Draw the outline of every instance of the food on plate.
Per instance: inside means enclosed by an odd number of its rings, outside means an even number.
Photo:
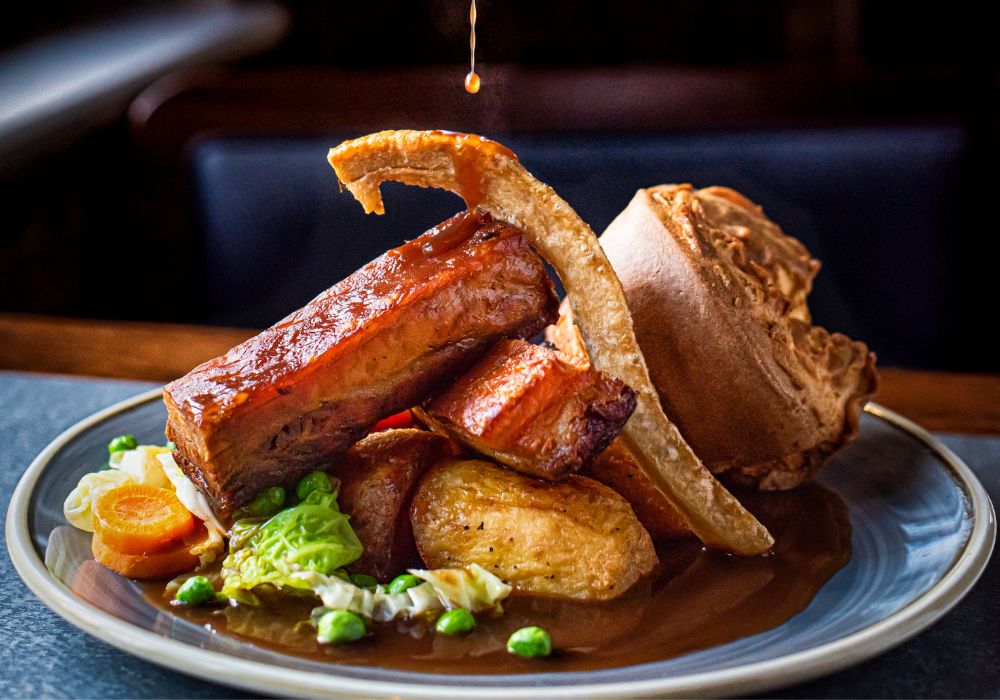
[[[345,610],[329,610],[320,617],[317,623],[317,637],[321,643],[334,644],[341,644],[355,641],[363,637],[367,631],[364,621],[359,615]]]
[[[812,325],[806,298],[819,265],[803,246],[766,217],[760,207],[733,190],[718,186],[697,190],[689,185],[663,185],[640,190],[604,233],[600,242],[624,287],[638,339],[665,410],[709,469],[737,482],[765,489],[787,489],[800,483],[858,431],[858,413],[877,387],[874,356],[864,344]]]
[[[616,437],[582,473],[614,489],[629,502],[639,520],[654,539],[679,539],[692,537],[691,531],[684,519],[662,492],[655,487],[642,470],[636,457],[624,441]],[[586,347],[573,318],[572,309],[564,303],[560,310],[560,317],[557,323],[548,327],[545,332],[546,342],[579,361],[587,361]]]
[[[397,429],[410,428],[414,427],[415,423],[411,410],[406,410],[380,420],[372,427],[371,432],[378,432],[386,430]]]
[[[164,550],[180,542],[195,529],[196,519],[183,505],[172,490],[141,484],[127,484],[111,489],[102,495],[95,504],[93,516],[95,531],[108,546],[126,554],[140,554]]]
[[[136,579],[172,579],[158,593],[190,620],[281,646],[295,644],[326,658],[378,663],[386,650],[419,643],[456,658],[507,652],[520,664],[552,655],[556,637],[560,658],[624,640],[612,621],[668,618],[652,601],[665,592],[709,610],[672,611],[702,625],[748,602],[803,562],[820,562],[804,583],[795,576],[776,596],[801,591],[767,622],[795,614],[846,559],[849,526],[831,500],[817,516],[831,537],[787,538],[797,497],[776,509],[756,500],[776,495],[745,491],[754,512],[779,525],[786,538],[781,543],[704,466],[763,489],[794,486],[856,428],[857,410],[874,386],[873,360],[863,345],[812,327],[804,301],[816,263],[739,194],[719,188],[661,187],[644,190],[605,234],[610,261],[590,229],[552,189],[537,180],[501,145],[472,135],[400,130],[346,142],[328,154],[339,179],[369,211],[383,211],[379,185],[388,179],[460,193],[470,210],[387,252],[267,330],[164,387],[168,445],[143,445],[131,434],[111,439],[107,468],[85,475],[63,504],[68,522],[93,533],[92,552],[105,568]],[[717,443],[687,442],[687,430],[715,409],[726,423],[694,435]],[[568,291],[560,311],[544,261],[553,267]],[[732,582],[692,596],[702,575]],[[760,414],[752,424],[735,424],[755,400]],[[645,333],[660,323],[671,338],[651,343]],[[807,550],[822,540],[832,552]],[[767,629],[764,621],[733,629]],[[544,329],[545,344],[527,340]],[[611,264],[623,268],[624,289]]]
[[[98,562],[109,569],[129,578],[140,580],[150,580],[165,579],[193,569],[199,565],[199,556],[192,553],[192,549],[203,540],[205,532],[203,527],[192,536],[166,548],[135,554],[120,551],[107,544],[99,532],[94,533],[91,546],[93,555]]]
[[[574,475],[556,483],[544,482],[480,460],[451,460],[437,463],[422,479],[413,498],[411,516],[417,547],[424,562],[431,567],[478,564],[522,592],[586,600],[607,600],[625,592],[642,577],[651,572],[658,561],[651,538],[636,518],[629,504],[613,490],[593,480]]]
[[[577,471],[601,452],[621,429],[635,408],[635,392],[621,381],[597,371],[586,362],[522,340],[499,340],[487,355],[445,389],[416,410],[418,417],[433,428],[458,440],[477,452],[528,475],[552,480]]]
[[[481,214],[463,213],[369,263],[272,327],[164,387],[168,412],[167,437],[176,444],[175,460],[209,498],[216,511],[229,514],[267,486],[290,485],[321,462],[350,447],[380,419],[420,402],[440,383],[478,358],[499,337],[530,337],[554,319],[557,301],[542,262],[515,227]]]
[[[284,507],[271,517],[250,516],[236,520],[230,532],[229,554],[222,564],[223,594],[227,599],[256,604],[258,587],[310,590],[311,585],[299,575],[312,571],[322,575],[332,575],[358,559],[363,551],[363,546],[349,523],[349,516],[339,509],[337,490],[331,482],[331,491],[314,490],[298,503]]]
[[[169,577],[190,570],[198,565],[200,560],[196,545],[207,541],[208,531],[181,502],[173,490],[145,484],[127,483],[107,490],[94,502],[92,520],[93,528],[92,551],[98,562],[120,574],[137,579],[153,579]]]
[[[64,501],[64,516],[71,525],[87,532],[95,532],[92,547],[96,558],[107,567],[132,578],[149,579],[168,577],[197,566],[212,563],[225,546],[224,531],[202,495],[183,475],[173,462],[168,446],[139,445],[133,435],[114,437],[109,444],[110,459],[107,468],[85,474]],[[149,500],[132,498],[138,489],[140,494],[153,494]]]
[[[552,651],[552,642],[549,633],[536,625],[517,629],[508,639],[507,648],[510,653],[529,658],[533,658],[549,656]]]
[[[616,439],[588,466],[579,473],[600,482],[616,491],[629,503],[638,519],[655,540],[693,538],[693,534],[683,518],[663,495],[646,477],[630,449],[623,441]]]
[[[435,631],[442,634],[453,635],[467,634],[475,629],[476,624],[474,616],[465,609],[459,608],[444,613],[435,624]]]
[[[422,565],[414,543],[409,517],[409,504],[419,479],[435,461],[458,454],[457,447],[448,439],[430,432],[412,429],[394,429],[374,433],[360,441],[334,462],[329,474],[340,481],[339,504],[344,511],[351,514],[351,525],[364,547],[363,555],[349,567],[381,580],[388,580],[401,571]]]
[[[179,587],[175,596],[175,600],[178,604],[189,605],[200,605],[216,599],[216,593],[213,583],[206,577],[201,575],[197,575],[189,578]]]
[[[348,141],[331,150],[328,158],[342,184],[357,198],[367,212],[384,213],[379,185],[387,181],[447,189],[460,195],[470,210],[485,211],[498,220],[516,225],[560,277],[595,368],[621,380],[637,392],[637,406],[622,435],[633,450],[648,478],[665,494],[700,539],[708,545],[747,555],[765,553],[774,543],[769,533],[708,471],[663,412],[636,338],[622,287],[590,227],[551,188],[533,177],[507,148],[478,136],[434,131],[387,131]]]

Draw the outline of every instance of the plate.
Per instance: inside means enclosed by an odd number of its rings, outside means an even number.
[[[589,672],[506,675],[444,675],[325,663],[285,655],[220,635],[161,610],[144,600],[138,585],[116,576],[113,595],[82,597],[63,584],[89,560],[89,535],[64,526],[62,501],[82,474],[92,470],[112,436],[131,431],[143,442],[161,443],[166,415],[157,389],[110,407],[81,421],[54,440],[30,465],[13,494],[6,521],[6,536],[12,561],[23,580],[44,603],[66,620],[112,645],[150,661],[201,678],[268,694],[348,696],[391,695],[444,698],[533,697],[734,695],[757,692],[827,674],[873,656],[920,632],[952,608],[975,583],[987,563],[997,531],[990,499],[967,466],[946,447],[910,421],[878,405],[867,406],[859,439],[840,452],[821,474],[819,481],[839,494],[848,507],[853,528],[851,561],[828,582],[806,609],[779,627],[742,639],[658,662]]]

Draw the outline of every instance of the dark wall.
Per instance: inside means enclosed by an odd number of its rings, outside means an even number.
[[[831,58],[858,60],[877,66],[924,70],[970,67],[979,70],[997,67],[998,53],[990,39],[991,25],[982,18],[983,3],[959,0],[944,5],[880,0],[634,0],[580,4],[531,0],[479,0],[479,52],[483,62],[554,66],[623,64],[633,62],[665,62],[705,65],[723,65]],[[264,64],[331,65],[360,68],[401,65],[457,63],[468,57],[468,4],[454,0],[384,0],[380,2],[321,2],[314,0],[283,0],[293,17],[292,33],[282,47],[260,60]],[[163,4],[154,0],[53,0],[43,3],[18,2],[0,26],[0,46],[9,46],[126,9]]]

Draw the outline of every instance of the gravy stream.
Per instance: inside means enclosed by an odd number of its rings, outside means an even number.
[[[480,77],[475,70],[476,32],[477,11],[476,0],[471,0],[469,16],[470,26],[470,70],[465,79],[464,84],[466,91],[470,94],[474,94],[478,93],[481,83]]]
[[[494,674],[545,671],[561,672],[617,667],[661,660],[775,628],[805,608],[823,585],[850,560],[850,526],[845,505],[836,494],[815,483],[787,492],[737,494],[741,500],[775,535],[775,550],[765,557],[742,558],[702,547],[698,542],[662,543],[658,548],[662,566],[618,600],[594,604],[514,595],[504,603],[506,614],[492,620],[480,615],[476,631],[462,638],[437,635],[425,623],[391,623],[373,626],[374,634],[358,642],[340,647],[317,645],[313,628],[295,623],[306,619],[316,600],[274,599],[261,608],[186,609],[172,608],[164,597],[162,582],[145,585],[146,596],[153,604],[196,623],[279,652],[334,663],[377,666],[433,673]],[[512,656],[505,651],[506,639],[516,628],[536,624],[550,630],[556,651],[547,659],[532,660]]]

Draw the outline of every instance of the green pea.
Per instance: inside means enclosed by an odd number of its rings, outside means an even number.
[[[198,575],[189,578],[180,586],[175,596],[175,600],[186,605],[198,605],[214,599],[216,594],[213,585],[206,577]]]
[[[168,450],[173,451],[177,449],[176,443],[172,441],[168,441],[165,446]]]
[[[252,515],[259,516],[270,516],[275,514],[283,507],[286,497],[285,489],[279,486],[264,489],[247,507],[247,511]]]
[[[419,585],[422,583],[421,579],[411,574],[401,574],[393,579],[389,584],[386,591],[391,594],[400,593]]]
[[[109,454],[114,454],[115,452],[124,451],[135,449],[138,445],[138,443],[134,435],[130,434],[124,434],[116,437],[111,440],[108,445],[108,450]]]
[[[323,615],[318,621],[318,642],[326,644],[340,644],[355,641],[364,636],[366,632],[365,624],[362,618],[356,614],[345,610],[331,610]]]
[[[548,632],[538,626],[528,626],[515,631],[507,641],[507,652],[528,658],[544,657],[550,655],[552,650],[551,638]]]
[[[435,626],[437,632],[450,635],[464,634],[472,631],[476,626],[476,622],[474,617],[468,610],[461,608],[457,608],[444,613],[438,620]]]
[[[350,574],[349,579],[351,583],[361,588],[369,589],[373,589],[377,587],[378,583],[377,579],[367,574],[357,573],[359,574]]]
[[[333,489],[332,483],[327,474],[321,471],[314,471],[301,479],[296,488],[296,494],[300,500],[305,500],[309,494],[315,491],[322,493],[331,493]]]

